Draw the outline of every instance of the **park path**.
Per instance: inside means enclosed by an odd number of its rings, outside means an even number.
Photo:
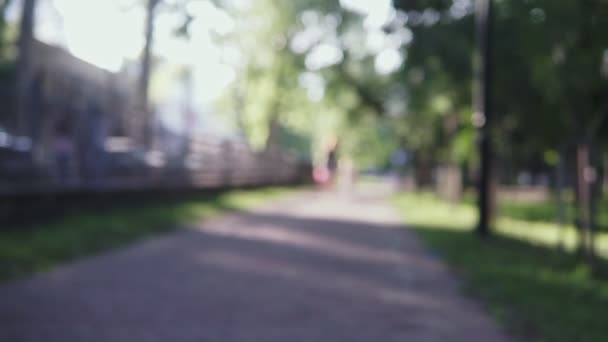
[[[411,232],[401,227],[398,215],[385,203],[386,191],[377,186],[360,190],[354,196],[309,192],[299,194],[267,204],[260,209],[215,219],[176,233],[140,242],[124,249],[63,266],[51,272],[0,286],[0,341],[112,341],[172,341],[372,341],[504,341],[508,340],[477,303],[462,296],[458,289],[458,282],[439,261],[426,252]]]

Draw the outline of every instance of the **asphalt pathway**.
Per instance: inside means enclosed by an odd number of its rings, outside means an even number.
[[[50,272],[0,286],[0,341],[84,341],[88,342],[155,341],[371,341],[509,341],[478,303],[461,295],[458,282],[439,261],[424,250],[417,238],[400,224],[398,215],[385,201],[386,191],[371,187],[351,196],[313,192],[303,193],[265,205],[260,209],[211,220],[176,233],[139,242],[126,248],[66,265]]]

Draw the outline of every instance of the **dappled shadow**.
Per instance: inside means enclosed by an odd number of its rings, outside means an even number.
[[[511,219],[531,222],[548,223],[556,223],[559,219],[559,208],[556,201],[548,201],[538,202],[529,202],[523,201],[519,202],[513,201],[504,201],[498,204],[498,216]],[[599,210],[597,214],[596,228],[601,231],[608,231],[608,215],[605,211]],[[575,208],[571,205],[566,205],[564,216],[567,224],[573,224],[575,216]],[[604,198],[598,204],[598,208],[604,208],[608,207],[608,199]]]
[[[429,258],[415,240],[400,225],[364,223],[355,220],[307,217],[265,212],[236,214],[227,219],[214,221],[159,239],[151,240],[120,252],[86,260],[30,280],[15,282],[0,288],[0,336],[4,339],[60,341],[71,340],[103,341],[156,340],[189,341],[193,339],[243,341],[260,340],[269,341],[300,340],[399,341],[406,337],[416,340],[438,340],[442,337],[492,334],[485,319],[473,305],[459,296],[454,281],[433,258]]]
[[[561,252],[554,248],[508,237],[496,235],[485,241],[479,239],[470,232],[457,231],[431,225],[419,225],[414,228],[443,259],[449,262],[453,269],[467,279],[467,286],[471,293],[491,303],[492,311],[514,331],[533,340],[539,339],[539,335],[548,340],[577,340],[583,335],[585,340],[604,340],[606,333],[606,327],[602,317],[608,314],[608,280],[607,265],[605,261],[598,261],[595,268],[591,268],[575,255]],[[554,329],[555,322],[563,322],[564,328]]]
[[[418,224],[409,228],[418,232],[428,242],[433,253],[441,255],[448,253],[469,254],[475,251],[467,252],[460,249],[464,245],[469,245],[477,248],[481,248],[485,251],[493,251],[497,253],[508,253],[512,255],[513,260],[521,260],[526,262],[532,259],[542,258],[542,261],[545,266],[554,267],[566,271],[574,269],[580,266],[584,261],[581,257],[572,252],[566,252],[559,249],[540,242],[529,241],[514,237],[504,235],[498,232],[483,240],[479,239],[472,230],[459,230],[451,228],[445,228],[435,225],[424,225]],[[597,260],[598,274],[600,276],[605,263],[605,260]]]

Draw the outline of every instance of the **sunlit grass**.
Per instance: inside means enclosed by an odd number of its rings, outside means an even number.
[[[476,212],[472,203],[452,204],[439,200],[432,194],[400,194],[393,200],[400,209],[406,224],[416,230],[433,250],[446,260],[465,281],[466,289],[474,296],[482,299],[486,302],[491,313],[513,333],[528,340],[553,341],[608,341],[608,326],[605,322],[608,312],[608,276],[593,270],[582,262],[572,253],[559,252],[556,247],[560,235],[557,225],[549,221],[517,219],[507,215],[499,217],[494,237],[486,241],[479,240],[472,232],[476,219]],[[572,249],[576,240],[573,228],[568,226],[565,240]],[[603,234],[598,244],[605,253],[608,241]],[[606,266],[602,260],[599,266]]]
[[[545,215],[549,213],[557,213],[548,209],[552,204],[546,202],[538,203],[529,203],[523,202],[515,203],[506,201],[499,204],[497,218],[495,224],[495,231],[505,236],[523,240],[533,243],[553,247],[563,246],[568,252],[574,252],[578,243],[578,237],[574,226],[570,223],[561,228],[556,222],[555,216]],[[413,226],[420,224],[437,227],[441,229],[448,229],[464,231],[471,231],[476,224],[477,216],[476,208],[470,199],[460,203],[450,203],[446,201],[439,200],[435,194],[428,192],[420,193],[407,193],[399,195],[399,203],[405,212],[407,223]],[[599,255],[608,259],[608,232],[602,231],[596,234],[596,248]],[[531,207],[528,212],[525,208],[527,204]],[[600,216],[603,220],[603,211]],[[528,220],[524,217],[533,217]],[[545,214],[537,214],[541,211]]]
[[[474,225],[477,215],[474,207],[469,205],[457,204],[450,203],[446,201],[439,201],[433,193],[423,192],[425,193],[404,193],[399,195],[396,199],[397,203],[404,214],[408,225],[416,226],[421,224],[432,227],[436,226],[440,229],[448,229],[460,231],[470,231]]]
[[[0,281],[46,270],[60,263],[121,246],[145,237],[174,231],[193,221],[205,219],[224,212],[247,209],[266,200],[285,194],[290,190],[286,188],[268,188],[266,189],[233,191],[219,194],[179,200],[172,200],[126,208],[119,208],[100,213],[90,212],[75,214],[50,224],[22,229],[3,229],[0,233]]]

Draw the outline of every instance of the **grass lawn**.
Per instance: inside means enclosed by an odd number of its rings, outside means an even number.
[[[6,280],[49,269],[57,264],[124,245],[145,237],[177,230],[186,223],[207,218],[228,211],[243,210],[288,192],[288,188],[268,188],[252,190],[240,190],[182,200],[170,200],[165,203],[148,204],[126,208],[109,210],[103,213],[87,212],[70,215],[53,223],[20,229],[4,229],[0,231],[0,281]]]
[[[476,220],[475,207],[469,203],[451,204],[438,200],[433,194],[400,194],[393,199],[403,214],[406,224],[417,231],[433,251],[446,260],[465,281],[467,291],[486,302],[491,313],[513,333],[525,340],[544,341],[608,341],[608,276],[594,271],[582,263],[571,253],[558,253],[555,247],[561,233],[555,224],[541,219],[524,219],[507,211],[498,219],[495,237],[482,243],[471,232]],[[573,247],[576,239],[573,229],[568,226],[565,236],[568,246]],[[601,251],[606,256],[608,241],[604,234],[598,243]]]
[[[502,216],[522,220],[534,222],[554,222],[558,214],[558,207],[554,200],[548,200],[535,202],[511,200],[501,200],[498,209]],[[598,205],[599,210],[597,219],[600,230],[608,231],[608,197],[604,197]],[[565,195],[567,210],[567,220],[572,221],[575,212],[573,200],[571,195]]]

